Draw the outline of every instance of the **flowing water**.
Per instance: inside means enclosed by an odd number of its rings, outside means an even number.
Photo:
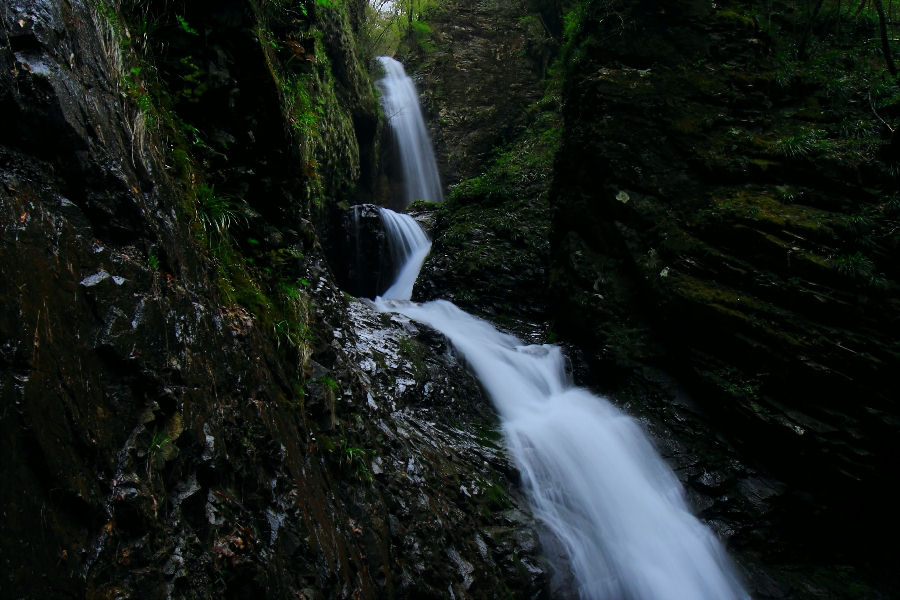
[[[381,208],[382,219],[401,260],[406,260],[393,286],[374,302],[380,310],[400,313],[443,332],[478,377],[498,411],[508,450],[519,468],[534,511],[564,547],[582,599],[626,600],[634,599],[723,600],[748,598],[717,538],[690,512],[680,483],[636,422],[603,398],[574,386],[566,375],[561,350],[553,345],[528,345],[443,300],[419,304],[410,301],[413,284],[432,243],[412,218]]]
[[[428,237],[412,217],[406,214],[397,213],[389,209],[379,208],[380,216],[384,225],[394,264],[400,267],[392,285],[382,294],[381,298],[389,299],[410,300],[414,284],[422,265],[430,250],[431,243]]]
[[[406,74],[402,64],[390,57],[383,56],[378,58],[385,72],[385,76],[377,82],[382,94],[382,105],[398,145],[406,191],[406,205],[416,200],[439,202],[443,201],[443,192],[429,135],[424,122],[418,100],[418,95],[412,81]]]

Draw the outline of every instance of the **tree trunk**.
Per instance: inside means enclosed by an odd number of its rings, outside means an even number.
[[[888,70],[894,79],[897,80],[897,71],[891,53],[887,28],[887,23],[882,0],[871,0],[879,18],[879,30],[882,46],[882,50]]]
[[[799,45],[798,55],[801,60],[806,60],[808,57],[808,47],[813,27],[822,7],[824,0],[818,0],[811,14],[810,14],[808,10],[807,23],[801,38]]]

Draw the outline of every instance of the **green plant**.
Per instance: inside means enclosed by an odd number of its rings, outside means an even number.
[[[829,262],[838,272],[853,279],[869,281],[874,277],[874,273],[875,267],[874,263],[860,252],[857,252],[852,255],[846,256],[835,256],[830,258]]]
[[[205,73],[194,61],[192,56],[188,55],[179,59],[179,64],[183,71],[181,78],[184,83],[183,87],[176,92],[176,96],[186,101],[194,103],[199,102],[200,98],[206,91],[208,87],[205,81]]]
[[[151,454],[160,452],[167,444],[171,442],[171,439],[165,429],[157,429],[159,428],[153,430],[148,448],[148,452]]]
[[[336,392],[339,391],[339,385],[336,380],[331,377],[327,376],[323,376],[316,380],[332,392]]]
[[[785,156],[792,157],[808,156],[815,153],[825,151],[830,148],[830,141],[824,137],[828,133],[823,129],[805,128],[795,135],[785,137],[777,141],[774,146],[776,152]]]
[[[189,140],[192,146],[209,149],[209,147],[203,139],[200,130],[194,126],[184,122],[179,119],[178,122],[180,130],[186,139]]]
[[[195,29],[190,26],[183,16],[177,14],[176,16],[177,21],[182,31],[188,34],[196,36],[200,34]]]
[[[152,270],[159,270],[159,261],[158,257],[154,254],[150,254],[148,257],[148,264]]]
[[[175,449],[172,443],[173,441],[167,430],[163,428],[154,428],[146,451],[147,461],[147,471],[148,477],[152,475],[153,469],[159,469],[164,465],[165,461],[173,456]]]
[[[195,193],[199,206],[199,216],[205,229],[214,231],[220,238],[227,234],[229,228],[242,219],[238,204],[223,196],[216,194],[214,186],[204,184],[200,184],[195,187]]]
[[[361,481],[372,481],[372,474],[369,468],[367,458],[372,451],[359,447],[351,446],[347,440],[341,440],[340,445],[342,449],[342,454],[340,462],[351,469],[355,477]]]
[[[311,338],[311,331],[307,325],[294,321],[283,319],[275,323],[273,329],[276,336],[276,344],[280,349],[282,340],[290,346],[296,348],[300,347]]]
[[[431,37],[432,33],[431,27],[425,22],[414,20],[409,25],[409,29],[408,34],[411,40],[423,50],[427,53],[432,52],[436,47],[434,42]]]

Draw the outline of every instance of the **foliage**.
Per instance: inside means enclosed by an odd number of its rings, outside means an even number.
[[[372,54],[394,56],[404,45],[430,52],[435,48],[431,37],[432,31],[427,22],[428,12],[438,6],[438,0],[368,0],[366,12],[366,46]]]
[[[851,255],[832,256],[829,261],[832,266],[841,274],[853,280],[873,288],[880,289],[886,287],[887,283],[883,275],[877,272],[875,263],[868,257],[860,252],[856,252]]]
[[[352,446],[348,440],[340,440],[339,445],[340,453],[340,464],[346,468],[350,469],[356,479],[360,481],[372,481],[372,474],[368,464],[368,456],[374,452],[357,446]]]
[[[821,151],[826,151],[829,147],[829,142],[825,135],[825,130],[809,127],[792,136],[788,136],[781,139],[776,142],[775,147],[776,152],[790,157],[799,156],[806,156]]]
[[[188,34],[193,35],[200,35],[195,29],[190,26],[183,16],[177,14],[176,17],[177,21],[182,31]]]
[[[220,238],[224,236],[233,225],[242,220],[239,204],[228,198],[216,193],[214,185],[198,184],[194,190],[198,203],[198,214],[205,229],[213,232]]]
[[[280,347],[283,342],[292,347],[300,347],[305,343],[311,341],[311,333],[307,324],[285,319],[281,319],[275,323],[273,329],[276,336],[276,344]]]
[[[315,134],[319,119],[324,113],[324,99],[320,97],[315,102],[310,92],[311,74],[291,75],[284,81],[283,88],[288,122],[299,132]]]
[[[461,182],[452,190],[451,199],[455,201],[476,201],[488,203],[496,203],[509,200],[520,195],[523,187],[549,181],[554,158],[560,140],[561,130],[556,121],[552,104],[543,111],[538,110],[535,120],[528,129],[517,141],[505,148],[495,150],[495,156],[487,170],[480,175]]]

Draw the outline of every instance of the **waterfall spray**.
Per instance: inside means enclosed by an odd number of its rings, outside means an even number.
[[[420,304],[410,302],[413,283],[432,244],[413,218],[381,208],[381,216],[392,245],[406,262],[395,282],[375,303],[380,310],[401,313],[444,334],[478,377],[498,411],[507,447],[519,469],[535,515],[545,523],[564,549],[581,598],[609,600],[740,600],[748,598],[720,542],[690,511],[679,482],[637,423],[605,399],[573,385],[565,373],[561,349],[551,345],[528,345],[443,300]],[[410,154],[431,153],[430,144],[400,150]],[[386,68],[403,70],[390,59],[381,59]],[[418,156],[419,163],[435,162],[431,156]]]
[[[378,59],[385,71],[385,77],[377,81],[382,94],[382,105],[394,134],[399,149],[406,191],[405,206],[416,200],[439,202],[443,201],[443,192],[430,138],[423,119],[416,90],[412,81],[406,74],[402,64],[392,58],[383,56]]]

